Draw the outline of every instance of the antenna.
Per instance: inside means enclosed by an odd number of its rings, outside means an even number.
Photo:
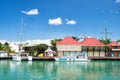
[[[105,21],[105,31],[100,34],[104,34],[105,36],[106,41],[108,38],[108,34],[113,34],[110,32],[108,32],[107,27],[107,21]]]

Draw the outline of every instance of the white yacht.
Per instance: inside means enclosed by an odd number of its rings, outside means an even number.
[[[22,58],[21,57],[19,54],[16,54],[12,56],[12,60],[19,61],[21,61]]]
[[[16,61],[26,60],[31,61],[32,60],[32,56],[29,56],[28,53],[18,53],[14,55],[13,54],[12,59]]]
[[[23,44],[22,44],[23,19],[21,18],[21,27],[20,27],[20,44],[19,44],[19,49],[21,50],[18,53],[12,56],[12,59],[16,61],[21,61],[21,60],[28,60],[28,61],[31,61],[32,60],[32,56],[29,55],[29,53],[25,53],[25,51],[23,50]],[[21,44],[22,44],[22,45]],[[21,45],[21,46],[20,45]]]

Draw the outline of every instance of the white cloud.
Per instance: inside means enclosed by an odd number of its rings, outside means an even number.
[[[59,17],[55,19],[49,19],[48,24],[53,25],[61,25],[62,23],[62,19]]]
[[[68,24],[73,25],[77,23],[76,21],[72,20],[65,19],[66,22],[67,20],[66,24]]]
[[[31,9],[33,10],[26,11],[22,11],[22,13],[29,15],[35,15],[39,14],[39,13],[38,9]]]
[[[120,0],[116,0],[116,3],[120,3]]]

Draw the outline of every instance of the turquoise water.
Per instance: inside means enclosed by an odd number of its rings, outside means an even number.
[[[108,61],[110,60],[104,61],[100,61],[82,62],[64,62],[46,61],[30,61],[32,62],[26,61],[18,62],[10,60],[0,60],[0,80],[120,80],[120,61]]]

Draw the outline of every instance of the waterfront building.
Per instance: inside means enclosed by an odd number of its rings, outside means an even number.
[[[81,46],[80,42],[77,41],[72,38],[73,37],[68,36],[66,37],[62,40],[61,41],[57,41],[56,44],[58,55],[58,57],[65,56],[76,56],[80,54],[81,54]]]
[[[106,46],[98,40],[95,38],[85,38],[81,43],[82,47],[82,51],[87,53],[88,57],[104,57],[107,53],[105,49]]]
[[[89,38],[91,37],[87,38],[86,37],[83,41],[79,41],[81,42],[75,40],[71,37],[68,36],[66,37],[61,41],[57,41],[56,44],[58,55],[58,57],[63,56],[72,56],[83,55],[87,54],[88,57],[103,57],[107,55],[106,46],[95,38]]]
[[[109,56],[112,57],[120,57],[120,43],[114,42],[116,41],[112,41],[109,45],[109,50],[110,48],[109,52]]]

